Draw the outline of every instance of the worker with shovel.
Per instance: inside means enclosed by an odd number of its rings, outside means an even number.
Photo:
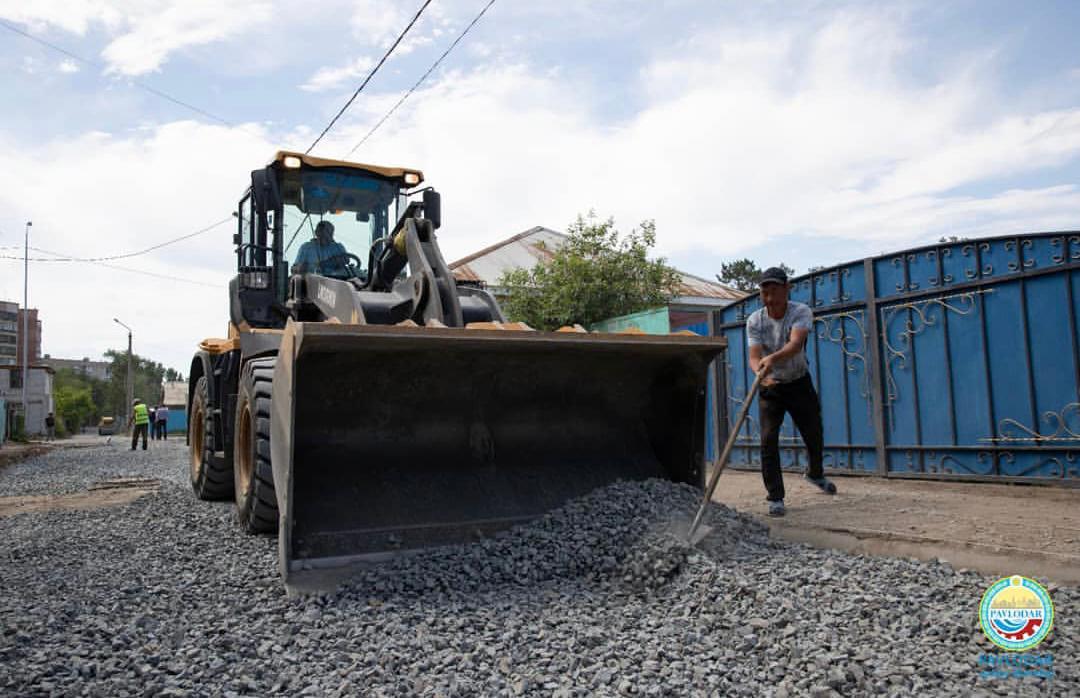
[[[823,430],[820,401],[810,377],[805,350],[807,339],[813,324],[812,311],[807,305],[789,300],[790,287],[786,272],[778,267],[766,269],[758,283],[763,307],[751,314],[746,323],[750,369],[761,376],[758,400],[761,447],[761,466],[771,516],[783,516],[785,491],[780,463],[779,436],[785,413],[790,414],[807,448],[809,464],[805,478],[826,494],[836,494],[836,486],[823,475]]]

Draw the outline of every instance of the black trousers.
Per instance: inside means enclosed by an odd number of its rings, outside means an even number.
[[[761,388],[758,396],[761,439],[761,462],[762,474],[769,502],[783,500],[785,493],[781,468],[779,444],[780,430],[785,414],[790,414],[807,448],[809,459],[808,476],[812,478],[823,478],[823,427],[819,397],[808,374],[791,382]]]
[[[147,449],[147,437],[149,424],[135,424],[132,434],[132,439],[131,450],[134,450],[141,434],[142,442],[143,451]]]
[[[167,440],[167,433],[166,426],[167,422],[165,420],[161,420],[156,423],[157,434],[156,438],[160,440]]]

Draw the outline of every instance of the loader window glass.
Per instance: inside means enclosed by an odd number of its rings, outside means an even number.
[[[397,200],[400,189],[397,183],[362,172],[328,168],[299,171],[297,186],[284,188],[293,196],[286,195],[284,216],[290,227],[306,220],[299,232],[293,263],[310,266],[310,260],[318,260],[320,268],[315,272],[337,277],[364,276],[369,250],[373,241],[386,235],[397,218]],[[332,241],[318,240],[315,235],[319,221],[327,221],[333,225]],[[334,257],[334,261],[324,261],[327,255]]]

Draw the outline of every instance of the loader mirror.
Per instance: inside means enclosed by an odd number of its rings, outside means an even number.
[[[274,211],[281,205],[281,201],[273,170],[269,167],[261,170],[252,171],[252,192],[254,196],[259,210],[265,212]]]
[[[427,189],[423,194],[424,217],[431,221],[434,228],[437,229],[441,226],[441,195],[433,189]]]

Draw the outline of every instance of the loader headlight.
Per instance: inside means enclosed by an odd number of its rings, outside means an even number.
[[[283,160],[283,164],[285,168],[292,169],[297,169],[301,167],[301,160],[299,157],[290,155],[291,156],[286,156]]]
[[[268,270],[257,270],[255,271],[246,271],[241,273],[241,284],[244,288],[255,289],[265,289],[269,288],[270,282],[270,274]]]
[[[419,174],[411,172],[406,172],[404,176],[404,181],[407,186],[414,186],[420,183],[420,178]]]

